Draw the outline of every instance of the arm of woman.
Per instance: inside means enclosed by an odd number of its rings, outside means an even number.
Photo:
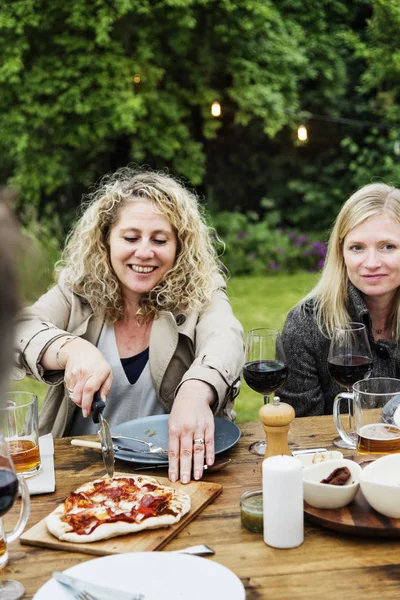
[[[28,376],[41,380],[50,385],[59,384],[64,377],[67,388],[74,390],[70,397],[78,406],[82,406],[84,417],[89,414],[94,392],[99,390],[103,398],[108,394],[112,381],[111,369],[101,353],[93,344],[81,338],[71,336],[68,331],[71,320],[71,313],[78,315],[77,319],[83,323],[90,317],[91,313],[84,314],[81,301],[63,282],[62,277],[59,282],[30,307],[23,310],[17,320],[17,363]],[[66,342],[68,338],[73,338]]]
[[[172,481],[176,481],[179,477],[184,484],[190,481],[192,470],[195,479],[201,479],[203,472],[204,461],[211,466],[214,461],[214,414],[224,409],[232,394],[233,386],[240,376],[243,365],[244,353],[243,328],[233,314],[223,283],[216,294],[212,304],[199,318],[195,334],[195,359],[182,379],[176,395],[169,419],[169,476]]]
[[[298,417],[324,414],[324,396],[319,374],[323,361],[327,362],[327,356],[321,350],[321,344],[317,341],[322,335],[319,331],[312,313],[297,306],[289,312],[282,333],[282,338],[288,369],[288,376],[286,384],[278,392],[281,400],[292,405]]]

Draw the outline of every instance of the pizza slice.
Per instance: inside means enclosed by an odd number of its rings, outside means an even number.
[[[188,494],[174,488],[162,485],[153,477],[133,475],[96,480],[83,485],[69,495],[64,502],[47,517],[46,524],[49,532],[60,540],[77,543],[86,543],[102,540],[143,530],[168,526],[177,522],[190,510],[191,502]]]

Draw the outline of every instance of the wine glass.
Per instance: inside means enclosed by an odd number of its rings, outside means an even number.
[[[340,325],[335,327],[333,332],[328,355],[328,370],[331,377],[342,387],[346,388],[347,392],[350,393],[353,384],[360,380],[368,378],[372,371],[373,359],[365,325],[361,323],[351,322],[347,325]],[[353,419],[354,415],[352,399],[348,398],[349,429],[355,436]],[[333,444],[340,448],[351,448],[351,446],[340,437],[333,439]]]
[[[7,548],[8,544],[14,541],[20,536],[24,529],[29,516],[30,502],[30,498],[28,488],[23,476],[17,476],[14,465],[10,456],[7,442],[2,434],[0,434],[0,570],[8,563],[8,552]],[[25,592],[23,585],[19,582],[11,579],[0,580],[0,598],[3,600],[17,600],[23,596]],[[21,508],[18,520],[12,532],[7,534],[4,529],[2,517],[12,508],[17,497],[18,487],[21,494]]]
[[[263,395],[264,404],[271,402],[273,398],[271,394],[279,389],[285,382],[287,378],[287,366],[281,338],[278,330],[271,328],[257,328],[249,331],[247,337],[245,353],[245,362],[243,370],[243,377],[249,387],[255,391]],[[250,447],[250,452],[260,456],[264,456],[266,451],[266,440],[253,443]]]

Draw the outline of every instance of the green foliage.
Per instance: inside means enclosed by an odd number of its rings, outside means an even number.
[[[342,203],[358,187],[377,179],[397,184],[399,180],[398,158],[393,143],[400,144],[400,62],[397,41],[400,28],[399,0],[280,0],[114,0],[73,0],[69,1],[15,0],[0,6],[0,129],[0,181],[9,182],[20,190],[18,208],[26,224],[32,216],[48,217],[49,205],[60,215],[61,231],[68,231],[81,195],[102,175],[130,162],[148,164],[154,168],[167,168],[196,186],[213,210],[256,212],[262,222],[265,214],[276,212],[283,227],[305,231],[328,230]],[[309,128],[309,142],[301,145],[296,139],[296,128],[302,118]],[[212,101],[221,101],[222,117],[216,120],[209,112]],[[329,121],[338,117],[361,120],[361,125]],[[273,210],[261,203],[265,197],[273,203]]]
[[[213,224],[219,236],[226,245],[221,259],[231,275],[252,275],[271,274],[280,272],[289,273],[307,269],[312,272],[320,270],[323,264],[326,253],[326,247],[324,243],[318,240],[313,240],[302,234],[298,234],[292,230],[285,230],[277,226],[278,213],[271,211],[260,220],[257,214],[253,213],[244,214],[224,212],[217,214],[213,219]]]
[[[61,249],[58,240],[60,237],[59,225],[56,220],[54,222],[46,221],[39,222],[32,220],[28,226],[22,230],[24,240],[21,255],[18,261],[18,268],[20,284],[20,293],[23,300],[24,304],[30,304],[37,300],[54,282],[54,277],[53,275],[55,262],[60,258]]]
[[[219,97],[235,123],[245,124],[257,118],[264,131],[273,136],[287,121],[289,111],[298,109],[297,85],[305,60],[298,39],[302,34],[294,21],[286,21],[272,1],[242,0],[234,3],[228,0],[120,0],[115,2],[82,0],[44,2],[40,0],[17,0],[0,7],[0,52],[2,56],[0,111],[1,138],[0,143],[4,174],[21,192],[21,203],[28,202],[40,208],[45,198],[52,198],[58,205],[71,184],[82,191],[107,170],[125,162],[151,162],[153,166],[168,166],[195,184],[201,183],[205,172],[205,142],[217,135],[220,122],[212,118],[209,109],[211,102]],[[140,82],[135,83],[135,74],[140,74]]]

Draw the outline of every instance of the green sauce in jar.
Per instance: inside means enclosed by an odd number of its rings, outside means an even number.
[[[240,504],[241,518],[241,522],[244,527],[250,531],[261,533],[263,532],[263,498],[262,489],[245,492],[241,497]]]

